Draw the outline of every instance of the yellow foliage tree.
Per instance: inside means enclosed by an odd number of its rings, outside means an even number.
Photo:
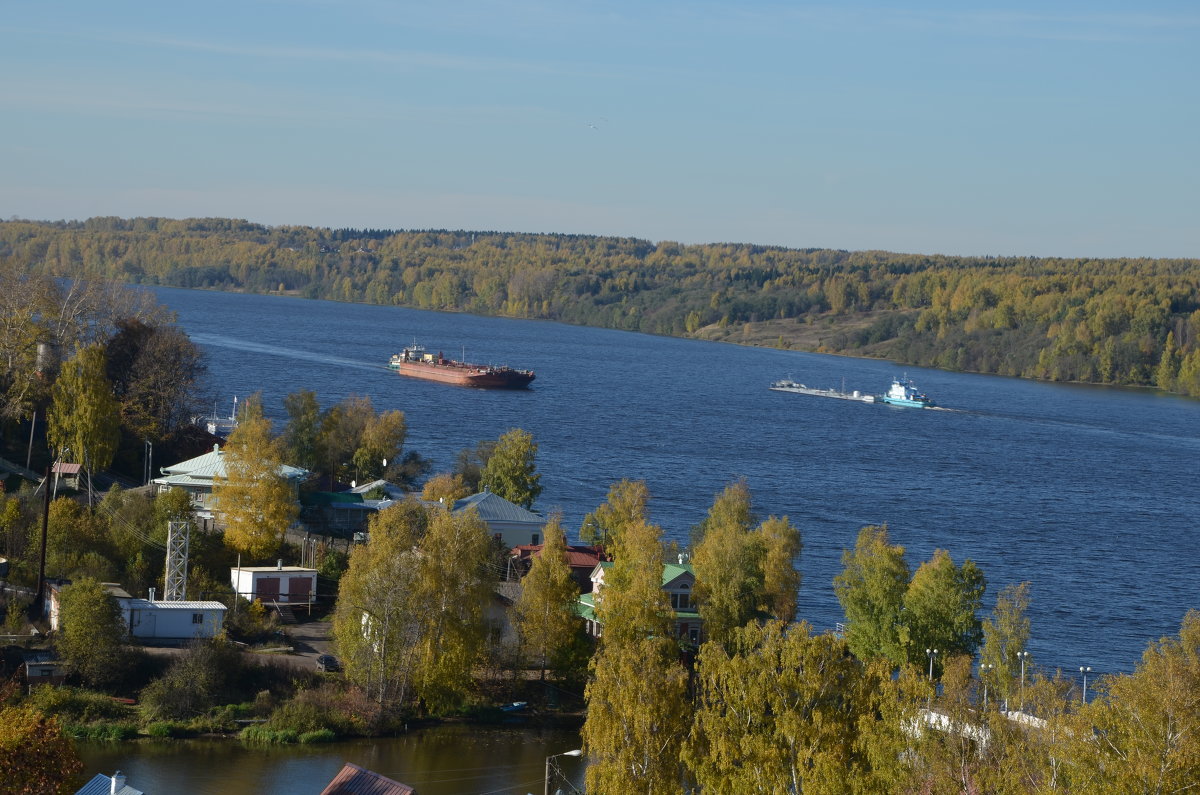
[[[214,479],[214,498],[218,514],[225,529],[225,541],[228,546],[252,559],[263,559],[274,553],[283,539],[286,530],[298,515],[298,507],[292,487],[281,471],[283,455],[280,445],[270,434],[271,422],[263,416],[260,402],[256,397],[248,400],[238,426],[230,436],[223,452],[225,475]]]

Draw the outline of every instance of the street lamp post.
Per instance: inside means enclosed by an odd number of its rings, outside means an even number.
[[[933,677],[934,659],[938,653],[938,649],[931,649],[927,648],[926,652],[929,659],[929,680],[932,681]]]
[[[562,773],[557,766],[552,764],[552,760],[562,756],[579,757],[583,753],[581,749],[578,749],[546,757],[546,768],[544,784],[544,795],[550,795],[550,777],[552,766],[559,777],[563,777]]]
[[[1093,669],[1089,666],[1081,666],[1079,670],[1082,676],[1082,703],[1086,705],[1087,701],[1087,676]]]
[[[983,707],[986,712],[988,701],[988,684],[987,677],[996,667],[992,664],[980,664],[980,678],[983,684]]]
[[[1029,655],[1029,651],[1020,651],[1016,653],[1020,661],[1021,668],[1020,679],[1020,708],[1023,712],[1024,706],[1025,667],[1027,659]]]

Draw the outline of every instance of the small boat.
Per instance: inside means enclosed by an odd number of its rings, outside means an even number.
[[[880,399],[885,403],[898,406],[925,408],[935,406],[934,401],[916,389],[911,380],[906,375],[902,378],[894,379],[890,388]]]
[[[500,711],[508,713],[513,713],[522,711],[527,707],[527,702],[521,701],[517,701],[506,704],[500,707]]]
[[[427,352],[424,347],[415,343],[404,348],[401,353],[393,355],[387,366],[402,375],[462,386],[490,389],[519,389],[527,387],[535,378],[533,371],[516,369],[505,366],[474,364],[448,359],[440,352],[435,355]]]
[[[211,434],[226,439],[238,426],[238,398],[234,395],[232,413],[227,417],[218,416],[215,404],[212,416],[194,418],[194,423],[203,427]]]

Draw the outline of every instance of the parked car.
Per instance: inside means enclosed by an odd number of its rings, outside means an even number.
[[[335,672],[341,670],[340,662],[335,656],[327,654],[322,654],[317,657],[315,663],[317,670],[323,672]]]

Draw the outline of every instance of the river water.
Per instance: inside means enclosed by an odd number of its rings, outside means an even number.
[[[914,566],[939,547],[978,563],[989,579],[988,609],[1001,586],[1026,580],[1032,583],[1032,659],[1042,667],[1105,673],[1131,670],[1149,640],[1175,633],[1186,610],[1198,607],[1200,512],[1200,402],[1146,391],[1054,384],[908,368],[910,377],[945,410],[908,409],[772,392],[768,384],[787,375],[810,385],[881,393],[902,369],[887,362],[743,347],[556,324],[288,298],[159,288],[155,293],[206,352],[223,414],[234,396],[261,390],[269,414],[282,421],[282,397],[298,388],[314,389],[325,407],[351,394],[369,395],[377,410],[401,409],[409,420],[408,446],[448,471],[458,450],[517,426],[534,433],[543,488],[538,510],[560,509],[573,532],[620,478],[645,479],[652,495],[650,513],[667,538],[684,543],[719,491],[734,478],[746,477],[759,515],[787,515],[802,531],[800,615],[822,631],[842,618],[831,584],[861,525],[886,522]],[[422,794],[540,792],[545,757],[578,747],[578,735],[445,727],[400,738],[286,749],[247,749],[232,741],[86,747],[88,773],[121,768],[134,786],[155,793],[317,793],[347,760],[416,786]],[[385,369],[388,357],[414,340],[452,357],[535,369],[538,378],[528,392],[477,391],[404,378]]]
[[[1017,379],[907,368],[908,375],[945,410],[909,409],[772,392],[768,384],[788,375],[803,383],[881,393],[903,369],[887,362],[737,346],[557,324],[300,299],[158,288],[155,293],[208,355],[212,380],[225,412],[234,396],[261,390],[268,412],[283,419],[282,397],[299,388],[313,389],[325,406],[350,394],[369,395],[377,410],[401,409],[409,421],[408,447],[433,460],[436,471],[451,469],[457,451],[518,426],[535,434],[543,490],[537,510],[561,509],[572,533],[620,478],[645,479],[651,495],[650,514],[668,538],[684,543],[719,491],[734,478],[746,477],[759,515],[786,515],[802,532],[800,615],[822,631],[843,618],[831,584],[862,525],[887,523],[914,567],[940,547],[979,564],[989,580],[988,610],[1000,586],[1031,581],[1032,656],[1044,666],[1109,672],[1131,670],[1149,640],[1176,633],[1186,609],[1199,607],[1200,402],[1148,391],[1031,382]],[[388,357],[413,340],[457,358],[530,368],[538,373],[532,389],[512,392],[471,390],[402,377],[386,369]]]
[[[234,740],[207,739],[83,745],[80,749],[88,780],[98,772],[109,776],[120,769],[130,786],[152,795],[317,795],[338,773],[346,761],[414,787],[420,795],[523,795],[544,792],[548,756],[579,749],[579,733],[571,731],[446,725],[414,731],[406,736],[302,746],[251,747]],[[579,758],[559,757],[551,765],[552,787],[570,793],[572,785],[582,791],[583,766]]]

